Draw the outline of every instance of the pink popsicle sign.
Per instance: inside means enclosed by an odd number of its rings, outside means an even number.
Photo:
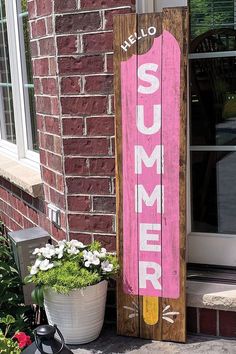
[[[179,170],[180,128],[180,49],[177,41],[169,32],[164,31],[162,35],[155,39],[152,48],[145,54],[132,57],[121,64],[122,127],[123,153],[123,284],[125,293],[136,295],[165,297],[166,298],[179,298],[180,277],[179,270],[180,266],[179,253]]]

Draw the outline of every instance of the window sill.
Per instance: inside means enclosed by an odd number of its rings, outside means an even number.
[[[188,280],[187,283],[187,306],[190,307],[205,308],[219,310],[236,312],[236,285],[227,284],[219,283],[213,283],[193,281]]]
[[[0,176],[1,176],[24,191],[29,194],[34,198],[42,196],[43,192],[43,186],[40,171],[36,170],[17,161],[1,153],[0,154]]]

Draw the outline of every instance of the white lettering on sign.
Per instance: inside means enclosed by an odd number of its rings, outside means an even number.
[[[142,162],[147,168],[152,167],[153,167],[156,162],[156,174],[160,174],[164,172],[163,170],[164,166],[162,162],[162,159],[164,155],[164,147],[160,145],[157,145],[152,152],[150,156],[148,156],[143,146],[135,146],[135,174],[142,174]]]
[[[160,85],[159,79],[155,76],[149,73],[148,72],[148,71],[157,72],[158,68],[158,65],[153,63],[145,63],[138,68],[138,78],[141,80],[146,82],[150,84],[150,86],[144,86],[140,85],[138,88],[138,92],[140,93],[147,94],[151,94],[155,92],[159,89]]]
[[[143,209],[143,202],[144,202],[146,206],[150,207],[154,205],[155,201],[156,203],[156,209],[157,213],[161,213],[161,212],[164,208],[164,206],[162,202],[162,193],[164,189],[164,187],[160,185],[156,185],[153,191],[150,196],[148,194],[145,189],[143,185],[136,185],[135,188],[135,211],[138,213],[142,213]]]
[[[160,241],[160,238],[158,233],[148,233],[148,231],[161,231],[161,225],[159,224],[150,224],[140,223],[140,250],[142,251],[161,252],[161,245],[157,243]]]
[[[147,287],[147,282],[150,281],[154,289],[158,290],[162,290],[161,283],[158,281],[161,277],[161,266],[158,264],[154,262],[148,262],[140,261],[139,264],[139,285],[140,289],[146,289]]]
[[[143,29],[139,29],[141,30],[137,33],[136,32],[128,37],[128,39],[124,41],[124,42],[121,46],[122,50],[123,49],[126,53],[128,49],[129,48],[137,42],[135,41],[138,41],[148,36],[155,36],[157,32],[157,31],[156,27],[152,26],[150,26],[147,30]]]
[[[149,127],[146,126],[144,122],[144,106],[142,105],[138,105],[137,108],[137,127],[140,133],[147,135],[152,135],[156,133],[160,130],[161,126],[161,105],[154,105],[153,108],[153,125]]]

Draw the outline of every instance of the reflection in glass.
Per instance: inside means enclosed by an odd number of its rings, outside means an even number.
[[[193,59],[190,61],[191,79],[191,145],[236,145],[236,61],[235,57],[220,57],[218,58],[211,58]]]
[[[190,0],[190,8],[191,34],[191,39],[193,39],[208,31],[212,29],[217,29],[221,28],[234,29],[235,27],[235,11],[234,13],[235,1],[233,0]],[[209,51],[216,51],[223,50],[224,45],[229,49],[224,49],[229,51],[231,46],[228,42],[233,42],[235,38],[233,35],[219,34],[212,34],[212,41],[214,41],[222,43],[222,49],[219,48],[219,44],[214,50]],[[207,50],[203,50],[204,52]]]
[[[10,142],[14,143],[16,142],[15,127],[13,107],[11,78],[9,57],[8,48],[7,27],[5,9],[5,1],[0,0],[0,118],[1,130],[2,134],[1,138]]]
[[[205,152],[195,151],[191,153],[192,202],[192,231],[197,232],[224,233],[236,233],[236,209],[235,205],[236,197],[236,152]]]
[[[26,112],[28,119],[26,119],[27,127],[28,145],[28,149],[31,150],[38,151],[38,139],[36,117],[34,91],[31,59],[30,46],[29,26],[28,22],[27,1],[23,0],[21,2],[21,8],[19,5],[18,17],[18,21],[20,32],[20,40],[21,54],[24,59],[22,67],[23,73],[24,96],[25,100]]]

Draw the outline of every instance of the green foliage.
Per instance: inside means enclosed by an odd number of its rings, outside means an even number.
[[[191,27],[191,37],[193,38],[213,28],[225,27],[229,27],[233,28],[232,24],[234,21],[234,0],[230,1],[225,5],[219,2],[218,3],[213,0],[190,0]]]
[[[0,353],[3,354],[20,354],[21,352],[21,351],[19,347],[17,342],[10,338],[6,338],[1,330],[0,331]]]
[[[96,271],[91,273],[89,270],[80,267],[78,262],[75,260],[67,260],[58,268],[56,267],[49,270],[47,272],[41,271],[35,277],[34,275],[33,281],[38,285],[42,284],[46,287],[50,287],[57,292],[65,294],[74,289],[84,288],[84,287],[95,284],[101,281],[101,276]]]
[[[24,280],[27,282],[32,282],[37,285],[32,294],[35,303],[40,305],[42,302],[42,292],[40,288],[50,288],[59,293],[67,294],[72,290],[84,288],[91,285],[94,285],[105,279],[109,279],[113,275],[117,273],[119,268],[117,258],[116,256],[108,253],[106,251],[99,242],[95,242],[85,247],[81,242],[73,240],[69,242],[65,241],[60,241],[57,246],[47,245],[40,249],[36,249],[37,258],[35,264],[30,268],[31,275]]]
[[[5,237],[0,236],[0,317],[5,318],[9,315],[13,315],[16,319],[14,324],[11,328],[13,333],[17,330],[27,330],[28,326],[26,312],[30,309],[23,304],[23,294],[21,281],[18,273],[8,241]],[[6,325],[3,321],[0,325],[0,329],[4,332],[6,328]]]

